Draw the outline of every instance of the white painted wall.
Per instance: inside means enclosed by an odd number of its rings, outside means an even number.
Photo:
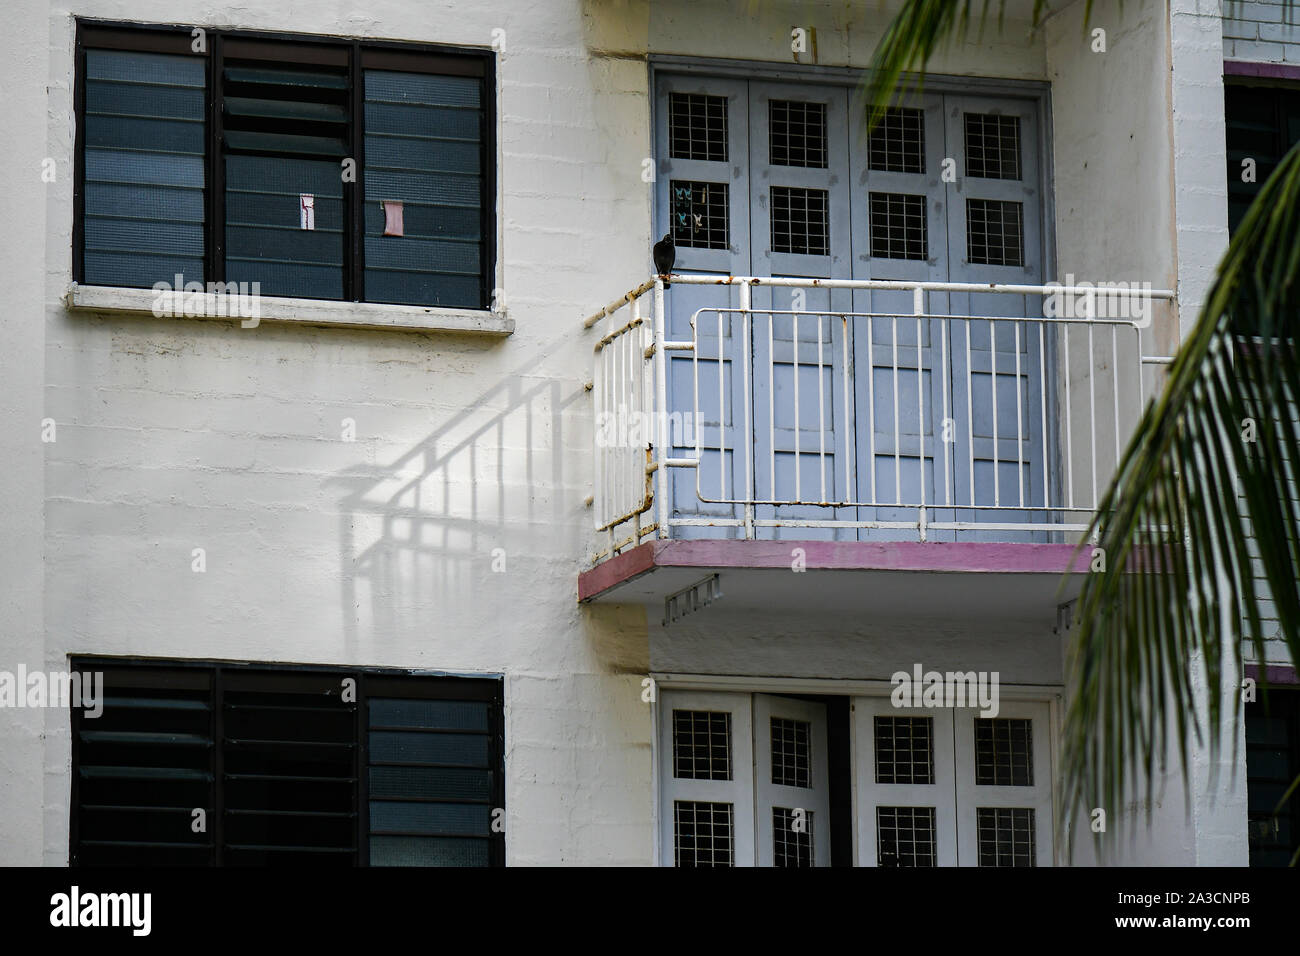
[[[4,430],[4,467],[0,472],[0,609],[0,669],[13,670],[18,661],[39,665],[45,660],[45,587],[43,521],[45,483],[41,421],[46,415],[43,402],[45,257],[41,237],[46,233],[46,194],[66,187],[69,177],[66,168],[58,170],[60,183],[47,186],[41,179],[42,161],[47,155],[44,111],[32,106],[44,101],[49,47],[41,0],[20,0],[9,12],[8,42],[14,45],[0,63],[0,128],[5,129],[11,175],[0,195],[0,260],[3,264],[7,308],[0,324],[0,422]],[[0,864],[38,863],[41,858],[41,823],[46,802],[43,731],[50,715],[34,710],[0,710]]]
[[[873,5],[707,3],[598,0],[432,5],[405,0],[260,4],[182,0],[22,0],[32,15],[15,17],[5,64],[5,113],[18,169],[35,169],[47,154],[58,161],[58,183],[3,195],[9,308],[0,331],[0,408],[18,447],[4,481],[1,666],[62,666],[75,653],[397,666],[506,675],[508,858],[509,863],[646,863],[652,859],[651,717],[639,684],[652,663],[706,669],[753,651],[754,671],[884,673],[883,662],[924,649],[940,667],[963,641],[993,668],[1036,682],[1059,672],[1059,648],[1049,633],[948,627],[889,636],[881,628],[828,618],[802,631],[804,644],[762,642],[780,623],[737,620],[723,636],[702,629],[667,649],[641,608],[578,608],[575,577],[595,545],[584,500],[590,485],[590,333],[581,333],[579,319],[647,275],[652,189],[639,178],[650,147],[646,52],[790,62],[790,26],[816,28],[818,64],[862,66],[887,18]],[[351,331],[72,313],[62,305],[71,263],[73,15],[487,46],[496,27],[507,31],[499,68],[501,284],[518,331],[505,341],[464,335]],[[933,70],[1055,82],[1058,243],[1078,272],[1173,271],[1168,98],[1163,85],[1164,20],[1129,8],[1113,42],[1131,58],[1105,70],[1074,48],[1068,18],[1029,42],[1023,20],[944,54]],[[0,712],[0,852],[5,863],[66,862],[70,746],[65,713]],[[41,416],[58,420],[58,443],[37,446]],[[207,549],[207,574],[189,570],[194,547]],[[340,441],[341,419],[356,419],[357,442]],[[492,549],[505,548],[506,572],[492,573]]]

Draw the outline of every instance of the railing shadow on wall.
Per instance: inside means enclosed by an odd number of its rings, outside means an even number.
[[[545,355],[535,358],[471,400],[398,458],[380,466],[361,465],[345,470],[332,481],[349,489],[339,501],[339,539],[343,624],[347,648],[355,651],[366,636],[433,632],[484,621],[483,602],[510,588],[514,573],[551,558],[583,525],[582,495],[566,486],[565,457],[574,453],[574,441],[565,439],[569,413],[584,391],[558,378],[528,378],[544,362]]]

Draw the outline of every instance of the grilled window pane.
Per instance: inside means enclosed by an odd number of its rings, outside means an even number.
[[[812,168],[827,168],[826,104],[774,100],[769,102],[769,158],[772,165]]]
[[[368,69],[365,73],[365,284],[367,301],[472,308],[482,307],[483,240],[482,231],[483,148],[481,131],[483,119],[482,84],[479,78],[426,75]],[[403,203],[403,236],[384,235],[386,218],[382,203],[391,201]]]
[[[259,282],[262,295],[336,299],[343,296],[344,214],[343,187],[337,161],[234,154],[226,157],[226,273],[228,282]],[[314,197],[315,230],[301,229],[302,195]]]
[[[964,118],[964,127],[966,155],[966,175],[973,177],[1012,180],[1022,179],[1020,117],[994,114],[965,113]]]
[[[966,199],[966,210],[968,250],[968,261],[973,264],[1024,266],[1023,204],[1013,201]]]
[[[673,710],[673,723],[674,776],[681,779],[732,780],[731,743],[731,713],[725,712]]]
[[[773,807],[774,867],[810,867],[815,866],[813,844],[814,812],[806,810],[797,816],[792,808]]]
[[[874,721],[875,759],[876,782],[882,784],[931,784],[935,783],[933,740],[933,717],[899,717],[875,716]]]
[[[673,180],[671,184],[672,196],[672,220],[674,241],[677,246],[713,249],[726,249],[729,245],[729,186],[725,183]]]
[[[734,808],[732,804],[694,801],[674,801],[674,851],[675,865],[679,867],[734,867]]]
[[[1033,809],[1023,808],[977,808],[978,865],[982,867],[1027,867],[1036,865],[1035,839],[1035,814]]]
[[[877,831],[878,865],[884,867],[933,867],[937,865],[935,812],[934,807],[887,807],[881,806],[877,809]]]
[[[86,283],[146,288],[161,280],[173,284],[178,273],[187,281],[204,281],[205,73],[203,58],[148,53],[90,49],[86,53],[84,187],[84,278]]]
[[[924,113],[921,109],[906,108],[890,108],[870,134],[868,150],[868,167],[872,170],[909,173],[925,173],[925,161]]]
[[[727,147],[728,139],[727,130],[728,118],[726,97],[701,94],[671,93],[669,97],[669,153],[672,158],[694,160],[725,162],[728,157]]]
[[[976,755],[976,785],[1032,786],[1034,781],[1032,759],[1032,721],[1027,719],[981,718],[974,718],[974,735]]]
[[[811,787],[811,726],[809,722],[772,717],[770,729],[771,745],[772,784],[805,788]]]
[[[771,237],[773,252],[810,255],[828,255],[828,192],[824,190],[774,186],[771,189]]]
[[[871,192],[869,196],[871,253],[872,257],[924,260],[928,254],[926,206],[926,197],[922,195]]]

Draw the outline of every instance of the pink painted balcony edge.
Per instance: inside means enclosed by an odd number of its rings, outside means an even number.
[[[578,601],[589,601],[618,586],[660,567],[694,567],[720,569],[789,569],[794,548],[803,549],[807,571],[827,570],[896,571],[943,573],[1046,574],[1087,573],[1091,554],[1071,544],[928,542],[739,541],[727,540],[657,540],[632,548],[578,575]]]

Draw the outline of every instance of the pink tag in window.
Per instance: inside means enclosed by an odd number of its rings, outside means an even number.
[[[381,201],[385,216],[385,226],[383,235],[400,237],[404,236],[403,201]]]
[[[303,230],[315,230],[314,202],[314,195],[310,194],[300,194],[300,228]]]

